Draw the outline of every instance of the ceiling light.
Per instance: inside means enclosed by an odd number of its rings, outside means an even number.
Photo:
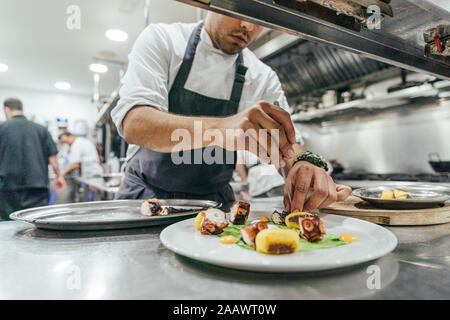
[[[104,73],[108,71],[108,69],[106,65],[102,64],[94,63],[95,64],[91,64],[89,67],[92,72],[99,73]]]
[[[71,85],[69,83],[63,82],[56,82],[55,84],[55,88],[62,90],[67,90],[71,89]]]
[[[7,72],[8,70],[8,66],[5,64],[0,63],[0,72]]]
[[[128,34],[125,32],[121,30],[117,29],[110,29],[105,34],[108,39],[119,42],[126,41],[128,38]]]

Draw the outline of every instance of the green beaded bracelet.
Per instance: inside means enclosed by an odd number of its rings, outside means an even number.
[[[318,167],[322,167],[325,171],[328,171],[328,167],[327,163],[322,156],[313,153],[309,151],[304,151],[306,152],[299,153],[296,157],[292,164],[292,168],[297,162],[301,161],[305,161],[310,163]]]

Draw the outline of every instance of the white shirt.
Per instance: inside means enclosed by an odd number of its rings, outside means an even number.
[[[247,151],[243,150],[239,150],[238,153],[239,157],[244,161],[246,165],[253,165],[248,171],[247,181],[249,185],[249,192],[252,197],[257,196],[269,191],[273,188],[284,185],[284,179],[278,172],[275,166],[262,163],[258,163],[258,159],[256,155]]]
[[[81,163],[81,175],[84,177],[91,177],[97,175],[101,175],[103,172],[99,159],[97,151],[93,143],[87,139],[82,137],[77,137],[70,147],[70,151],[68,159],[69,165],[75,163]]]
[[[198,24],[173,23],[175,24],[150,24],[138,37],[129,56],[129,64],[128,69],[123,79],[123,83],[119,93],[120,99],[116,107],[112,110],[111,115],[120,135],[122,136],[122,121],[127,112],[135,105],[151,105],[163,111],[168,111],[168,95],[183,60],[188,41],[194,29]],[[238,54],[230,55],[214,47],[209,35],[203,28],[191,70],[185,85],[185,89],[213,98],[229,100],[235,75],[235,65]],[[277,100],[286,111],[289,107],[279,80],[275,72],[256,57],[247,47],[243,52],[244,65],[248,68],[245,78],[245,82],[239,106],[238,112],[250,107],[263,100],[272,103]],[[138,146],[130,145],[126,156],[129,158],[138,150]],[[302,138],[297,131],[298,140]]]

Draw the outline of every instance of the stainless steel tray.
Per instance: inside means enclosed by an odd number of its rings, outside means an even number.
[[[369,202],[375,206],[382,208],[393,209],[414,209],[434,207],[441,205],[450,198],[450,187],[443,185],[429,185],[417,183],[417,184],[406,183],[404,184],[388,184],[375,187],[360,188],[353,191],[353,195]],[[393,190],[396,189],[401,189],[411,193],[411,198],[405,199],[381,199],[380,197],[382,190]]]
[[[103,230],[131,228],[170,224],[191,217],[206,208],[213,207],[220,207],[221,204],[214,201],[204,200],[176,199],[160,199],[161,205],[190,210],[186,212],[173,214],[166,216],[156,216],[150,217],[140,214],[140,206],[144,200],[124,200],[100,201],[66,204],[33,208],[14,212],[9,217],[14,220],[23,221],[33,224],[38,228],[44,229],[61,230]]]

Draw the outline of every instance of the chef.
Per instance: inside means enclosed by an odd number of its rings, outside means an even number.
[[[4,111],[7,121],[0,123],[0,220],[9,220],[9,216],[13,211],[48,205],[49,199],[48,180],[48,165],[51,165],[56,175],[54,182],[55,190],[60,191],[65,188],[66,183],[60,172],[57,156],[57,149],[50,134],[46,128],[27,119],[24,115],[22,102],[16,98],[10,98],[4,101]]]
[[[69,173],[79,169],[81,170],[81,176],[87,178],[99,176],[104,172],[100,164],[98,153],[94,144],[86,138],[76,136],[70,132],[66,131],[59,134],[59,141],[68,145],[70,149],[68,157],[68,166],[62,173],[63,177]]]
[[[349,187],[336,185],[326,173],[326,164],[321,157],[306,151],[296,138],[296,133],[289,115],[287,101],[278,78],[274,71],[258,59],[247,47],[261,32],[263,27],[248,22],[209,12],[204,22],[189,24],[179,23],[150,25],[140,34],[129,56],[129,65],[120,90],[120,100],[111,114],[119,133],[130,145],[127,156],[128,160],[125,176],[116,198],[121,199],[174,198],[207,199],[230,205],[235,199],[229,183],[234,170],[237,150],[248,150],[258,155],[264,162],[273,164],[288,173],[284,191],[286,211],[301,211],[324,207],[337,200],[344,200],[352,191]],[[314,189],[312,195],[306,199],[310,187]],[[290,192],[292,203],[288,200]]]

